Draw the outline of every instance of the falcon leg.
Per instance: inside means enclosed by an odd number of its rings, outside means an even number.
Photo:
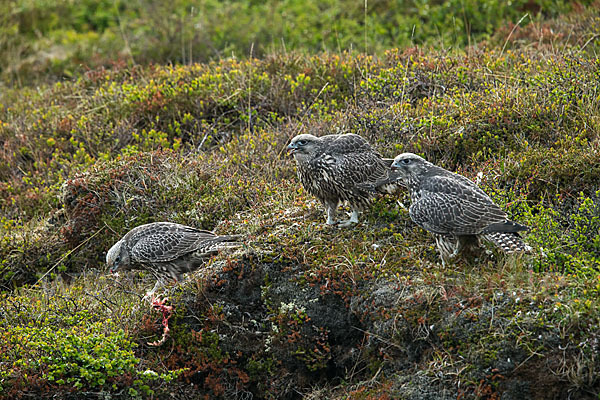
[[[446,267],[448,263],[446,262],[445,257],[441,256],[442,266],[444,268]]]
[[[356,224],[359,222],[358,219],[358,212],[357,210],[353,210],[351,216],[349,220],[343,221],[338,224],[342,227],[346,227],[351,225]]]
[[[440,257],[442,262],[442,266],[445,267],[452,263],[453,260],[455,256],[452,254],[447,253],[443,252],[443,250],[438,249],[439,251]]]
[[[165,284],[164,280],[160,279],[158,279],[153,289],[146,293],[146,294],[143,298],[143,300],[148,300],[154,297],[154,293],[158,290],[162,288]]]
[[[460,253],[464,247],[464,244],[462,239],[461,241],[460,237],[457,242],[456,246],[454,250],[448,257],[451,260],[455,259]]]
[[[331,203],[326,203],[327,216],[327,220],[326,224],[329,225],[334,225],[337,223],[336,218],[336,214],[337,204]]]
[[[461,246],[460,239],[450,235],[446,235],[434,234],[437,249],[440,255],[441,260],[444,267],[452,261],[459,253]]]

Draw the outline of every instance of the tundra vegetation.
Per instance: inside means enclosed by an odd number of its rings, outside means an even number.
[[[598,3],[549,1],[384,1],[371,3],[319,1],[202,1],[198,9],[188,0],[163,2],[10,0],[0,5],[0,208],[0,398],[119,398],[496,399],[597,398],[600,392],[600,60]],[[505,257],[492,249],[478,260],[466,259],[442,267],[432,237],[409,221],[407,193],[378,197],[355,228],[339,229],[324,226],[322,206],[302,189],[295,175],[295,162],[284,153],[289,139],[301,132],[321,135],[348,131],[363,135],[386,158],[409,150],[474,180],[516,221],[532,227],[524,236],[534,251],[521,257]],[[148,345],[162,336],[161,316],[140,299],[155,281],[143,271],[114,277],[105,271],[105,251],[132,227],[155,221],[169,221],[246,237],[243,248],[220,254],[167,293],[173,308],[168,339],[160,346]]]

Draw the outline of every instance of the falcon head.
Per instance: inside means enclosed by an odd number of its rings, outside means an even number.
[[[428,167],[430,163],[421,157],[415,154],[411,153],[403,153],[394,158],[394,160],[390,166],[391,170],[397,173],[401,179],[410,177],[411,176],[418,176],[427,171]]]
[[[129,255],[124,245],[125,241],[121,239],[111,247],[107,253],[106,258],[106,262],[109,269],[110,273],[116,273],[120,268],[122,269],[130,264],[130,260]]]
[[[322,139],[310,134],[301,134],[296,136],[295,136],[287,147],[288,153],[293,155],[296,160],[306,158],[315,154],[321,144]]]

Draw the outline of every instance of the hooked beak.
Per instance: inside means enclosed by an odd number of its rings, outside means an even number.
[[[296,146],[292,144],[289,144],[287,147],[287,151],[288,155],[292,155],[296,153],[298,150]]]
[[[113,265],[109,267],[109,272],[114,275],[114,274],[118,274],[119,265],[118,263],[114,263]]]
[[[392,171],[396,171],[400,169],[400,166],[395,162],[393,162],[390,167],[390,168]]]

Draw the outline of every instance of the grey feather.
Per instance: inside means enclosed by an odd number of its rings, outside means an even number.
[[[401,180],[408,190],[411,198],[411,205],[409,209],[409,215],[414,222],[434,235],[439,252],[444,262],[456,257],[465,246],[477,243],[482,239],[489,241],[506,253],[529,251],[531,248],[523,242],[517,232],[527,230],[528,227],[509,220],[505,212],[484,192],[474,183],[466,177],[453,173],[431,163],[412,153],[405,153],[396,157],[391,166],[393,173]],[[383,181],[375,185],[381,185],[387,183]]]
[[[318,199],[327,207],[328,217],[328,223],[335,223],[336,209],[340,202],[348,201],[355,215],[367,206],[374,194],[368,186],[388,178],[390,160],[385,161],[361,136],[353,134],[333,135],[318,137],[308,134],[302,134],[293,138],[287,148],[294,156],[297,166],[298,177],[304,188]]]
[[[214,233],[179,224],[167,222],[158,222],[138,226],[130,231],[107,252],[106,261],[111,273],[119,270],[142,269],[150,270],[157,278],[158,282],[151,294],[167,280],[180,280],[183,274],[197,269],[212,255],[224,248],[240,246],[237,240],[240,236],[218,235]]]

